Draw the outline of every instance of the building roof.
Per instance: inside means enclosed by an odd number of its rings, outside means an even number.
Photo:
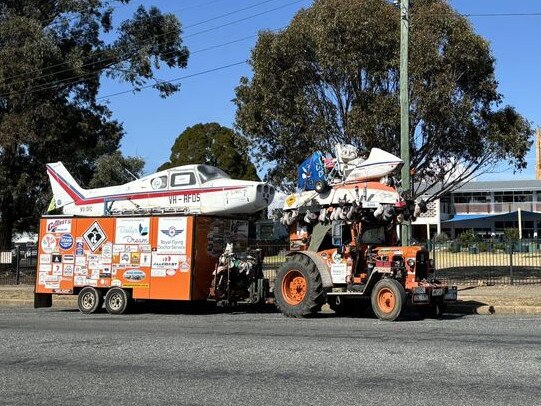
[[[504,181],[473,181],[464,184],[452,192],[453,193],[480,191],[503,191],[526,190],[530,191],[537,190],[541,190],[541,180],[508,180]]]

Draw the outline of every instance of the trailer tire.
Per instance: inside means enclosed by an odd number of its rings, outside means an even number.
[[[77,299],[78,308],[82,313],[87,314],[91,314],[96,312],[100,310],[103,306],[104,300],[102,291],[99,290],[93,287],[84,287],[79,293]]]
[[[287,317],[308,317],[320,311],[322,306],[325,302],[325,292],[320,274],[316,266],[312,260],[306,256],[301,254],[297,254],[290,257],[285,263],[281,265],[277,272],[275,282],[275,302],[279,310]]]
[[[393,279],[382,279],[376,283],[371,294],[371,301],[372,309],[375,314],[380,320],[393,321],[399,318],[405,306],[406,300],[406,293],[403,286],[397,281]]]
[[[131,293],[124,289],[116,287],[110,289],[107,293],[105,297],[105,306],[108,313],[113,314],[123,314],[127,312],[130,306],[131,300]]]

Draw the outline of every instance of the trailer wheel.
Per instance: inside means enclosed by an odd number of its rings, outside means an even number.
[[[382,279],[375,285],[371,295],[371,302],[372,308],[375,314],[380,320],[393,321],[397,319],[401,314],[405,305],[406,299],[406,294],[402,285],[397,281],[393,279]]]
[[[319,312],[325,301],[325,293],[320,275],[314,263],[306,256],[299,254],[293,256],[278,269],[275,282],[275,301],[278,308],[283,314],[289,317],[306,317]]]
[[[124,314],[128,310],[131,299],[131,294],[127,291],[118,287],[110,288],[105,297],[105,306],[108,313],[113,314]]]
[[[91,314],[96,312],[102,308],[103,304],[103,293],[99,290],[93,287],[85,287],[79,292],[77,301],[79,310],[85,314]]]

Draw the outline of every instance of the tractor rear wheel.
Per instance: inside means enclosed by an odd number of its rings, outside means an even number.
[[[406,293],[403,286],[397,281],[393,279],[382,279],[375,285],[371,295],[371,302],[372,308],[375,314],[380,320],[393,321],[397,319],[401,314],[405,306],[406,300]]]
[[[283,314],[289,317],[306,317],[314,314],[320,311],[321,307],[325,302],[325,293],[319,272],[313,261],[305,255],[297,254],[289,258],[277,271],[275,282],[275,301],[278,308]]]

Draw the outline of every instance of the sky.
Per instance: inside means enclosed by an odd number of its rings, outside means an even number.
[[[234,90],[242,76],[251,76],[251,69],[244,61],[249,59],[251,50],[256,43],[258,31],[268,29],[274,30],[287,26],[297,11],[312,4],[311,0],[198,0],[189,1],[157,0],[133,0],[129,5],[117,5],[114,16],[115,22],[128,18],[139,5],[156,6],[163,12],[171,12],[178,16],[184,28],[184,43],[191,52],[187,69],[161,69],[156,72],[157,79],[168,80],[190,76],[181,80],[181,91],[165,99],[160,98],[156,90],[150,89],[114,96],[108,95],[129,90],[132,86],[104,78],[99,94],[113,112],[113,117],[122,123],[126,134],[123,139],[121,149],[125,155],[142,157],[146,162],[145,173],[152,173],[160,165],[168,160],[174,140],[185,128],[199,123],[216,122],[231,128],[235,120]],[[509,16],[468,16],[476,32],[489,41],[496,61],[496,75],[504,104],[512,105],[536,127],[541,124],[541,52],[539,40],[541,36],[541,0],[451,0],[450,4],[461,14],[496,14],[501,13],[524,14],[539,13],[534,16],[523,15]],[[497,168],[498,172],[479,176],[478,180],[535,179],[535,152],[533,148],[527,156],[528,168],[516,174],[505,162]],[[209,72],[228,65],[232,66]]]

